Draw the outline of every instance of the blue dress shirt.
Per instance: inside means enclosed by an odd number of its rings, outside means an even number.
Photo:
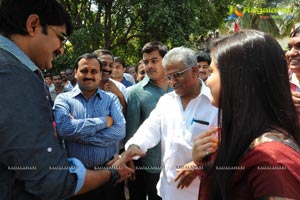
[[[69,92],[59,94],[54,103],[54,114],[57,125],[58,133],[64,138],[69,156],[79,158],[87,168],[91,168],[94,166],[102,165],[115,155],[117,153],[116,144],[125,137],[125,119],[122,112],[122,107],[116,95],[99,89],[89,100],[84,96],[77,84],[73,90]],[[110,116],[113,118],[114,122],[112,126],[106,129],[106,116]]]

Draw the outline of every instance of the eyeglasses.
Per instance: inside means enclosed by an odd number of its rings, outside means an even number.
[[[158,58],[154,58],[147,60],[143,60],[144,65],[148,65],[151,61],[152,64],[154,64],[158,63]]]
[[[61,41],[63,47],[66,43],[67,43],[68,39],[67,35],[66,37],[63,33],[61,33],[52,27],[50,26],[48,26],[49,28],[50,29],[56,34],[60,41]]]
[[[189,70],[191,70],[191,68],[186,68],[188,69],[185,69],[181,71],[176,72],[170,75],[167,75],[167,79],[170,81],[172,78],[175,79],[182,77],[185,72]]]

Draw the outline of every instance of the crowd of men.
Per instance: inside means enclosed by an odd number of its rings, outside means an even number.
[[[162,42],[150,41],[143,46],[140,53],[141,59],[136,65],[127,66],[124,58],[119,57],[109,50],[100,49],[80,55],[74,62],[74,67],[69,67],[57,73],[42,73],[52,68],[52,62],[55,57],[64,53],[64,45],[73,30],[70,16],[56,0],[24,0],[20,2],[15,0],[3,0],[0,5],[0,84],[2,88],[2,96],[0,102],[0,132],[2,139],[0,150],[0,186],[1,190],[0,199],[68,199],[83,200],[98,199],[165,200],[198,200],[200,181],[198,174],[199,163],[192,159],[195,152],[194,142],[198,135],[219,126],[220,116],[216,107],[211,103],[213,91],[205,84],[213,71],[210,65],[215,66],[208,51],[196,51],[186,47],[176,47],[169,50]],[[295,31],[291,38],[286,56],[290,70],[290,79],[294,104],[299,111],[300,104],[299,62],[299,32]],[[204,148],[205,157],[215,153],[216,149]]]

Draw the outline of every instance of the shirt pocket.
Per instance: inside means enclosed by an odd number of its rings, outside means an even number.
[[[190,132],[191,134],[189,139],[193,142],[195,137],[200,134],[201,134],[207,131],[208,129],[209,131],[209,125],[207,125],[196,123],[195,122],[191,125],[190,130]]]

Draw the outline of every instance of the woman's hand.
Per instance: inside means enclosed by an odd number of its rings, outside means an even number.
[[[203,158],[212,153],[216,152],[218,144],[218,139],[217,134],[218,128],[213,128],[195,137],[194,144],[192,152],[192,157],[194,162],[197,164],[203,160]]]

